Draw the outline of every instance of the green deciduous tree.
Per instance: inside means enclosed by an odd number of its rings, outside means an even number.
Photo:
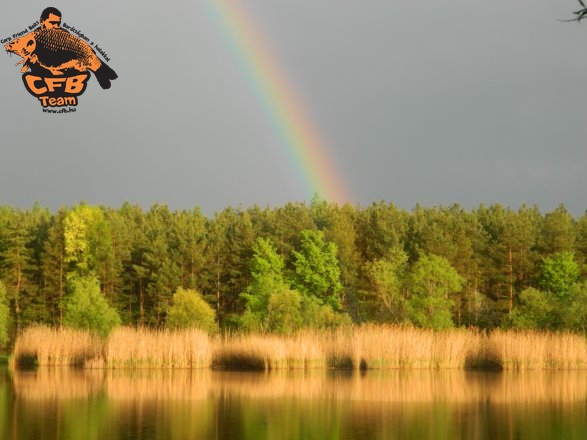
[[[378,302],[383,313],[382,320],[394,323],[401,323],[406,322],[408,318],[407,311],[407,299],[403,291],[405,282],[408,256],[402,249],[396,249],[396,252],[390,254],[389,259],[380,259],[367,263],[364,268],[366,276],[369,281],[370,288],[375,294],[379,301]]]
[[[440,329],[454,326],[452,318],[452,310],[454,303],[451,296],[462,288],[464,280],[445,258],[434,255],[424,255],[413,265],[410,275],[410,287],[411,293],[409,303],[409,313],[411,321],[418,326]]]
[[[542,263],[540,279],[540,285],[544,290],[553,294],[560,298],[564,298],[568,295],[570,287],[578,280],[580,273],[580,269],[578,264],[575,260],[573,252],[560,252],[544,258]]]
[[[216,315],[214,310],[201,296],[195,289],[190,289],[178,288],[174,294],[172,300],[172,304],[167,313],[167,326],[171,329],[197,328],[212,333],[217,331]]]
[[[340,207],[335,203],[323,201],[315,197],[312,201],[311,208],[315,223],[319,229],[323,231],[326,240],[335,244],[337,251],[336,255],[339,263],[342,288],[341,295],[341,301],[347,313],[351,314],[355,321],[360,322],[365,319],[362,312],[358,286],[359,272],[361,265],[361,256],[357,248],[358,233],[356,225],[356,209],[348,203]]]
[[[292,288],[289,281],[285,279],[284,271],[285,263],[277,249],[270,240],[260,237],[253,243],[253,256],[251,262],[251,274],[252,282],[241,296],[246,301],[246,309],[240,320],[240,324],[247,330],[285,333],[293,331],[302,327],[331,327],[351,320],[347,315],[336,312],[330,304],[326,304],[308,290],[300,291]]]
[[[72,276],[68,281],[68,289],[70,292],[66,301],[63,319],[64,324],[69,327],[87,330],[95,332],[103,337],[107,336],[110,331],[121,323],[120,317],[115,309],[110,306],[100,290],[99,280],[95,276],[89,275]]]
[[[241,324],[246,328],[250,330],[267,330],[269,323],[269,301],[272,293],[286,291],[289,287],[284,278],[284,268],[285,264],[283,258],[278,253],[271,240],[259,236],[252,245],[253,254],[250,265],[252,282],[241,295],[246,304],[244,313],[241,319]]]
[[[505,323],[506,327],[510,327],[518,329],[535,329],[544,330],[554,328],[553,319],[553,312],[555,308],[552,298],[543,292],[535,288],[529,288],[520,293],[519,303],[513,309],[511,314],[505,318]]]
[[[349,315],[336,310],[329,304],[323,304],[317,297],[313,296],[301,295],[301,312],[303,323],[303,327],[310,328],[316,328],[320,329],[329,328],[335,328],[341,325],[350,324],[352,321]]]
[[[69,270],[72,274],[87,275],[93,272],[98,273],[98,266],[105,263],[112,251],[112,242],[109,225],[105,220],[103,211],[98,207],[82,203],[68,211],[63,223],[65,260],[69,266]]]
[[[323,231],[307,230],[301,232],[301,242],[299,251],[293,251],[295,271],[296,276],[295,283],[297,289],[309,295],[315,296],[325,304],[328,304],[338,311],[341,307],[340,293],[342,289],[342,285],[340,281],[340,269],[338,265],[336,244],[329,242],[325,242]]]
[[[287,288],[273,291],[269,297],[267,308],[267,329],[272,332],[283,334],[289,334],[294,331],[299,329],[304,323],[301,306],[303,298],[300,292]]]

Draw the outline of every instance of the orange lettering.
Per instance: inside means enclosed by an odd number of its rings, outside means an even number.
[[[27,85],[31,91],[38,95],[47,92],[47,87],[37,88],[34,83],[38,81],[42,81],[44,79],[43,78],[31,75],[27,75],[26,77],[26,81]]]
[[[66,82],[66,78],[60,77],[62,78],[58,78],[48,77],[49,78],[45,78],[45,82],[47,85],[50,92],[54,92],[56,87],[62,87],[62,83]]]
[[[68,78],[65,85],[65,92],[74,94],[81,93],[84,88],[84,81],[88,78],[88,74],[80,74],[82,75],[73,76]]]

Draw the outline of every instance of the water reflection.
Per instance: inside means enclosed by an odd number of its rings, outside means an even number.
[[[65,439],[120,438],[147,439],[326,439],[444,438],[448,439],[523,438],[583,438],[587,429],[587,371],[556,372],[550,371],[491,373],[456,371],[370,371],[366,373],[324,370],[262,373],[227,372],[207,370],[82,370],[55,368],[24,372],[0,372],[0,438],[17,439],[61,438]]]
[[[196,370],[87,370],[63,368],[42,368],[34,371],[18,371],[11,374],[13,390],[17,398],[28,401],[87,399],[103,393],[112,401],[138,400],[166,401],[171,400],[204,400],[227,394],[240,398],[263,399],[299,399],[303,400],[330,399],[354,401],[403,402],[431,402],[442,401],[456,403],[492,402],[502,403],[530,402],[534,403],[583,401],[587,396],[587,371],[559,372],[555,371],[495,372],[476,372],[456,370],[438,371],[421,370],[405,371],[400,370],[359,372],[323,370],[307,371],[279,371],[267,373],[249,372],[225,372],[206,369]]]

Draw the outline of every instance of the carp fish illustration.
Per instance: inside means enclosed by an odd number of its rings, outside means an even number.
[[[111,80],[118,78],[116,72],[100,59],[90,45],[83,40],[60,28],[45,29],[39,28],[6,44],[5,48],[8,53],[14,53],[24,59],[15,65],[24,64],[20,72],[25,72],[29,69],[33,70],[41,68],[56,76],[62,75],[68,71],[75,70],[81,72],[92,71],[103,90],[111,87]]]

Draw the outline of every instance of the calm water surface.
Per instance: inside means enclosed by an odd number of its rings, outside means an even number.
[[[455,371],[417,371],[405,372],[393,371],[360,373],[324,371],[269,373],[241,373],[204,370],[192,371],[109,371],[42,368],[34,371],[13,372],[0,369],[0,438],[33,440],[54,439],[88,440],[95,439],[231,439],[321,440],[330,439],[587,439],[587,371],[564,372],[486,373]]]

